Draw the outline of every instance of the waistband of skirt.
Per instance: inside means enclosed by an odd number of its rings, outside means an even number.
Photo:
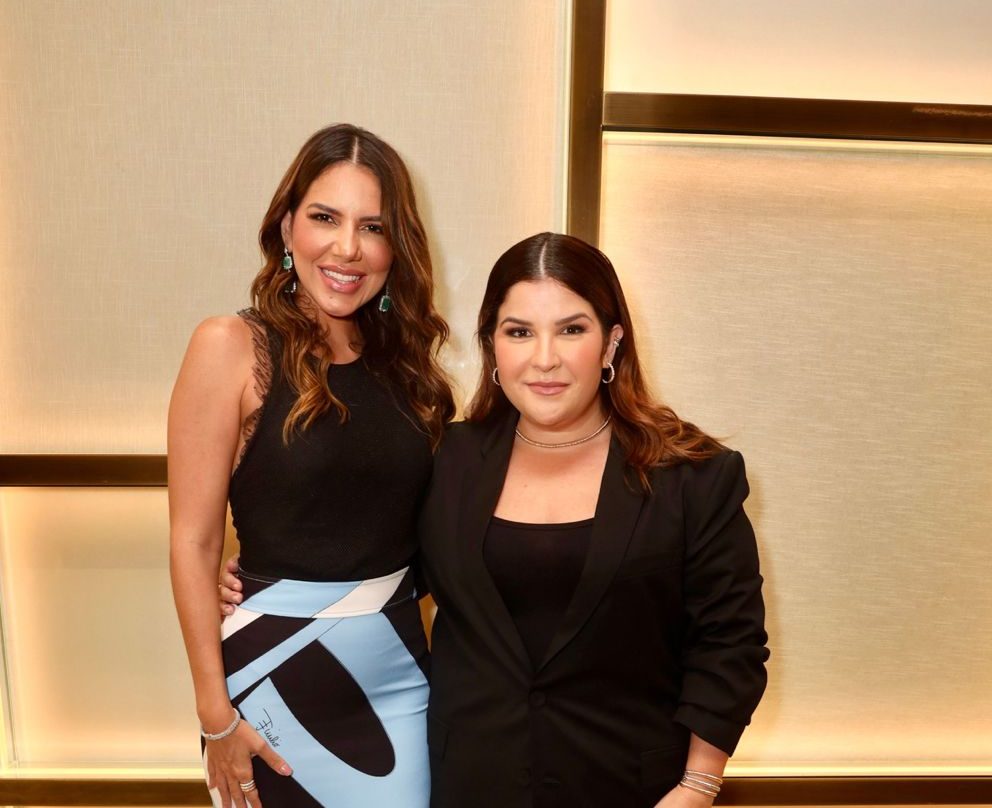
[[[340,582],[305,581],[273,578],[257,575],[242,569],[237,573],[242,582],[243,600],[239,608],[253,613],[300,618],[344,618],[379,613],[389,607],[416,600],[413,572],[408,566],[385,576],[360,581]]]

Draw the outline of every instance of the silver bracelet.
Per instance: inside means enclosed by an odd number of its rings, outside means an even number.
[[[208,741],[215,741],[224,739],[233,734],[242,719],[239,712],[235,707],[235,716],[231,724],[219,733],[209,733],[205,731],[201,725],[200,731],[203,738]]]
[[[712,782],[717,787],[723,784],[723,778],[719,776],[709,773],[696,770],[685,769],[685,775],[693,776],[697,778],[701,778]]]
[[[714,798],[718,795],[718,791],[701,786],[696,784],[684,777],[679,783],[679,787],[685,788]]]
[[[680,786],[714,798],[719,794],[723,781],[721,777],[707,773],[694,770],[686,770],[679,784]]]

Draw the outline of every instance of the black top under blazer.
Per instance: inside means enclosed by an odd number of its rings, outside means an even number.
[[[702,462],[655,469],[651,474],[652,492],[646,496],[626,483],[623,453],[615,439],[611,444],[599,494],[589,554],[574,596],[540,665],[535,668],[485,565],[482,542],[505,480],[517,419],[515,414],[490,425],[457,423],[450,429],[435,460],[435,470],[420,522],[423,571],[439,609],[433,628],[431,693],[428,714],[433,808],[604,808],[650,808],[678,781],[685,765],[690,731],[731,754],[763,692],[766,683],[764,613],[754,533],[742,506],[748,492],[742,455],[728,451]]]

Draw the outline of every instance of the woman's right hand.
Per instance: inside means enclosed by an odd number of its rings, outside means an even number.
[[[235,608],[243,599],[241,592],[242,584],[237,575],[239,568],[239,555],[235,554],[226,560],[219,574],[218,592],[220,601],[219,605],[222,616],[232,615]]]
[[[207,782],[209,788],[216,788],[219,793],[221,805],[239,808],[262,808],[262,803],[257,786],[244,793],[240,784],[253,781],[252,757],[259,757],[276,772],[285,776],[292,775],[292,769],[246,721],[242,720],[232,734],[220,740],[206,741],[207,751]]]

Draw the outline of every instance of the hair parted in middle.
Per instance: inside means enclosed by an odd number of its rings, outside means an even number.
[[[298,396],[283,426],[283,437],[287,442],[297,430],[305,430],[315,419],[334,408],[344,421],[349,413],[327,384],[328,369],[333,360],[317,316],[284,292],[294,276],[282,270],[284,247],[281,225],[286,214],[295,212],[313,182],[333,165],[346,162],[366,168],[379,180],[381,195],[383,232],[394,253],[387,283],[392,302],[387,316],[377,310],[382,293],[356,311],[355,318],[361,340],[360,353],[369,370],[385,379],[410,406],[421,427],[430,436],[435,450],[455,409],[449,381],[438,360],[438,352],[448,336],[449,328],[434,307],[432,265],[425,231],[417,209],[415,195],[409,172],[397,152],[374,134],[351,124],[337,124],[320,130],[308,139],[282,178],[259,230],[259,240],[265,263],[251,284],[252,303],[261,317],[282,336],[282,370]]]
[[[494,338],[499,309],[511,288],[517,283],[550,279],[563,285],[587,301],[594,311],[602,331],[605,352],[607,335],[612,326],[620,324],[624,335],[613,359],[616,376],[612,384],[599,386],[604,411],[612,416],[614,434],[624,450],[628,467],[636,474],[643,488],[648,489],[648,473],[651,468],[704,459],[722,451],[722,445],[691,423],[681,420],[671,408],[653,399],[648,389],[638,358],[634,329],[621,285],[611,262],[601,251],[576,237],[546,232],[529,237],[509,248],[497,261],[491,271],[478,318],[477,336],[483,362],[477,391],[468,408],[467,421],[484,422],[507,413],[512,407],[504,392],[491,380],[495,364]]]

